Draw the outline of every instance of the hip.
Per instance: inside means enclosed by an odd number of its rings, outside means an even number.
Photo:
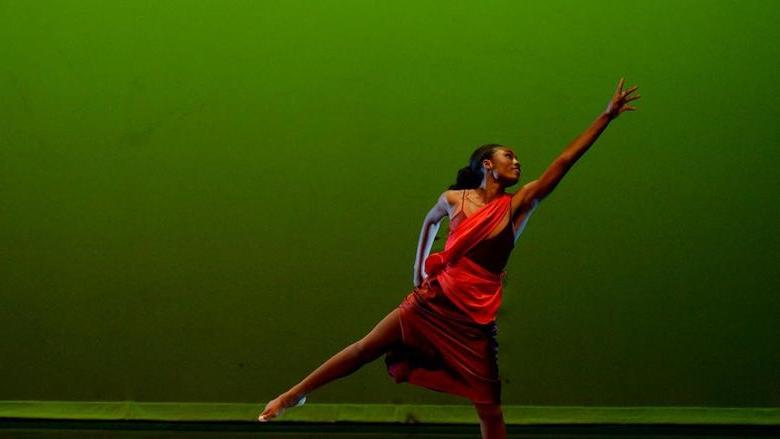
[[[470,335],[474,337],[495,337],[497,330],[496,322],[482,323],[475,322],[472,318],[452,302],[435,277],[427,277],[421,285],[408,294],[399,306],[406,312],[413,312],[423,316],[428,319],[440,321],[444,324],[455,327],[466,335]]]

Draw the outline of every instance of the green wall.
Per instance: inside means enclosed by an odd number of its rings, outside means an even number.
[[[509,262],[504,304],[499,317],[499,359],[506,405],[780,407],[780,279],[778,275],[778,126],[780,3],[773,1],[477,1],[0,1],[0,333],[0,400],[147,401],[260,403],[272,398],[347,344],[363,336],[410,291],[415,249],[422,219],[478,144],[496,142],[513,146],[523,163],[524,181],[536,177],[604,109],[620,77],[640,86],[639,111],[621,114],[533,215]],[[465,399],[393,382],[379,360],[309,396],[312,403],[463,404]]]

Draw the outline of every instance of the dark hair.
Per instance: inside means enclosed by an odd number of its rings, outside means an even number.
[[[458,171],[455,184],[449,186],[449,190],[478,188],[483,180],[484,174],[481,164],[483,160],[492,157],[497,148],[501,147],[504,145],[491,143],[483,145],[477,148],[472,154],[468,165]]]

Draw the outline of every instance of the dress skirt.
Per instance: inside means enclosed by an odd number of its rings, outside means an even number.
[[[438,391],[466,397],[475,403],[487,403],[500,404],[501,383],[499,377],[497,356],[498,350],[496,323],[480,324],[472,320],[449,300],[435,279],[426,278],[422,285],[409,293],[399,306],[403,342],[386,353],[385,361],[389,375],[398,383],[405,382]]]

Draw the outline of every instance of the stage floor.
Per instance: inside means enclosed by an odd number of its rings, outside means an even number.
[[[343,423],[298,423],[272,422],[263,424],[244,422],[207,422],[77,421],[17,419],[1,419],[0,424],[0,439],[96,439],[100,438],[119,439],[163,438],[170,439],[246,439],[251,438],[278,439],[356,439],[360,438],[377,439],[427,438],[446,439],[480,438],[478,425],[449,424],[445,425]],[[508,430],[510,438],[574,439],[579,438],[638,439],[752,439],[774,437],[780,437],[780,426],[696,425],[616,425],[509,425]]]

